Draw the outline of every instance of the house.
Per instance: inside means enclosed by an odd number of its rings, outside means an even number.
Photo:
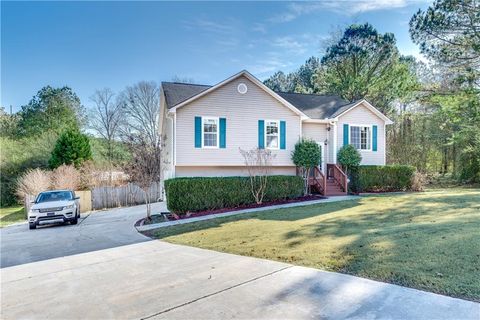
[[[384,165],[386,149],[385,128],[393,122],[364,99],[352,103],[344,100],[337,96],[293,93],[274,92],[247,71],[242,71],[213,86],[183,83],[162,82],[161,112],[160,129],[165,138],[166,162],[163,175],[164,179],[175,177],[210,176],[238,176],[247,175],[244,160],[238,149],[268,148],[275,154],[271,170],[272,174],[283,175],[296,175],[296,168],[291,159],[291,154],[295,144],[302,137],[310,138],[318,142],[322,151],[322,162],[312,179],[312,184],[317,186],[320,192],[324,194],[345,193],[347,179],[336,164],[338,150],[345,144],[352,144],[361,152],[363,165]]]

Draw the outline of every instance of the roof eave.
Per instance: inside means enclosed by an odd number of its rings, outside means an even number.
[[[386,116],[371,104],[365,99],[361,99],[356,103],[349,108],[333,118],[333,120],[338,121],[341,116],[355,108],[361,104],[364,103],[368,108],[370,110],[374,113],[385,122],[386,125],[393,124],[393,121]]]
[[[292,111],[300,116],[302,120],[310,118],[297,108],[277,94],[272,90],[266,86],[260,81],[246,70],[243,70],[238,73],[205,90],[176,105],[169,109],[169,112],[176,113],[177,109],[182,107],[195,100],[224,85],[243,75],[256,84],[265,91],[284,105]]]

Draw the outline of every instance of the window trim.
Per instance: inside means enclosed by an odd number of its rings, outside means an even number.
[[[219,149],[220,135],[220,120],[219,122],[220,117],[202,116],[201,119],[202,119],[201,132],[201,148],[204,149]],[[216,146],[205,146],[204,143],[205,134],[204,129],[205,120],[215,120],[217,125],[217,132]]]
[[[268,119],[264,120],[264,137],[265,149],[272,150],[280,150],[280,138],[281,140],[280,133],[280,120],[277,120]],[[267,132],[268,121],[269,122],[275,122],[277,125],[277,130],[278,128],[277,134],[278,140],[277,147],[268,147]]]
[[[351,128],[354,127],[360,127],[360,128],[364,127],[368,127],[370,131],[370,139],[369,144],[370,148],[368,149],[356,149],[356,150],[364,152],[371,152],[373,147],[373,125],[361,124],[348,124],[349,126],[348,134],[349,144],[351,144],[353,145],[351,137]]]

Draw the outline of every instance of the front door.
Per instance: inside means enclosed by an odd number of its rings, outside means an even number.
[[[319,142],[317,141],[318,145],[319,144],[321,151],[321,169],[322,173],[326,174],[326,163],[325,158],[326,160],[325,149],[326,149],[324,144],[323,142]]]

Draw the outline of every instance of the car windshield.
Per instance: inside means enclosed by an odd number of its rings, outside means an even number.
[[[68,191],[54,191],[56,192],[52,192],[40,193],[38,197],[37,198],[36,203],[67,200],[73,200],[73,196],[72,192]]]

